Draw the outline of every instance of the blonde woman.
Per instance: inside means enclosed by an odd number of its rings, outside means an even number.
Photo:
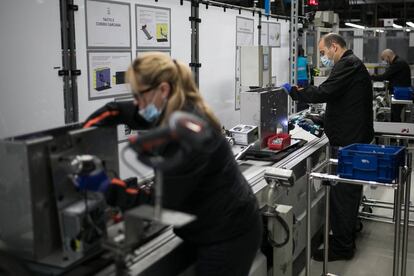
[[[189,244],[195,247],[197,254],[196,270],[198,275],[235,275],[239,276],[248,275],[250,267],[261,243],[262,229],[261,217],[256,199],[250,187],[238,168],[229,145],[221,133],[219,122],[202,98],[194,81],[189,67],[161,53],[148,53],[136,59],[127,72],[127,78],[131,86],[135,102],[111,102],[92,114],[86,122],[86,126],[99,126],[119,124],[125,124],[134,129],[153,128],[164,125],[174,111],[181,110],[191,113],[205,120],[213,134],[203,149],[186,151],[185,159],[174,167],[163,171],[164,186],[163,195],[163,205],[168,208],[192,214],[197,217],[196,221],[175,230],[176,234]],[[178,143],[172,142],[157,150],[162,156],[173,156],[179,149]]]

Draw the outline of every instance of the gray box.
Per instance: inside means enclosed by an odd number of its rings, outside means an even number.
[[[231,129],[229,131],[236,144],[241,145],[248,145],[255,142],[259,138],[258,133],[258,128],[257,126],[238,124],[240,125],[237,125]]]
[[[267,143],[266,139],[271,135],[278,133],[288,133],[288,105],[286,92],[281,88],[263,88],[255,89],[245,92],[241,92],[240,124],[255,125],[259,127],[259,138],[262,148],[266,147]]]

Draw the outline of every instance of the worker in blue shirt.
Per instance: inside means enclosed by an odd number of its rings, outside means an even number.
[[[309,84],[308,79],[308,68],[307,59],[304,55],[304,49],[300,46],[298,51],[297,66],[297,83],[298,87],[306,88]],[[308,104],[304,102],[299,100],[297,103],[297,110],[298,112],[303,110],[309,108]]]
[[[307,59],[304,55],[304,49],[300,47],[298,51],[297,66],[297,83],[299,87],[304,87],[304,88],[308,86],[308,72],[307,68],[308,64],[307,63]]]

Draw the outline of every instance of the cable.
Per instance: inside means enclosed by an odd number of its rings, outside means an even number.
[[[290,238],[290,234],[289,227],[285,220],[277,214],[274,216],[282,226],[284,229],[286,233],[286,236],[283,242],[279,243],[272,239],[274,238],[271,237],[271,233],[269,230],[268,235],[268,240],[269,242],[273,247],[280,248],[284,246],[288,243]]]
[[[88,200],[87,191],[85,188],[84,195],[85,213],[83,219],[84,220],[83,223],[87,222],[90,226],[91,225],[96,232],[99,237],[101,237],[103,236],[103,232],[102,231],[95,223],[91,217],[89,211]],[[86,235],[91,235],[92,233],[88,231],[86,231],[86,229],[83,224],[84,229],[83,230]],[[90,242],[87,242],[92,240],[91,238],[93,237],[86,237],[84,240],[88,243]]]
[[[128,149],[128,147],[124,147],[121,152],[121,159],[126,166],[126,167],[132,171],[136,174],[143,179],[145,179],[145,178],[142,173],[141,173],[130,164],[127,160],[125,154],[126,156],[126,152]]]

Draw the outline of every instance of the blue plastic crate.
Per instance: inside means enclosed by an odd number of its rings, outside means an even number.
[[[338,159],[338,167],[337,171],[340,177],[381,182],[391,183],[398,177],[399,167],[405,165],[405,147],[395,146],[389,146],[366,144],[352,144],[339,150]]]
[[[412,87],[394,87],[394,99],[403,100],[412,100],[413,98],[413,91]]]

